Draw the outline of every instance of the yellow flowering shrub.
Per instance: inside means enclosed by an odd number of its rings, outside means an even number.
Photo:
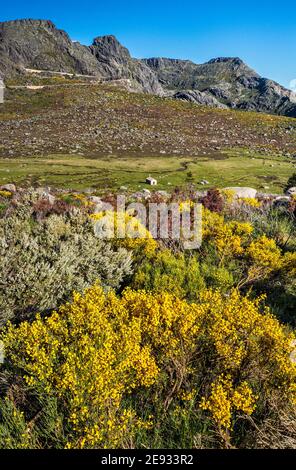
[[[220,192],[222,196],[223,196],[226,203],[229,204],[233,203],[233,202],[235,198],[235,191],[230,189],[222,189]]]
[[[218,357],[219,364],[216,377],[206,395],[201,402],[201,408],[210,411],[215,421],[220,427],[231,428],[232,414],[238,409],[249,415],[255,410],[257,400],[265,400],[278,392],[282,399],[295,403],[296,365],[289,359],[293,346],[294,334],[286,332],[276,319],[266,307],[261,314],[260,303],[263,299],[252,301],[247,297],[243,297],[235,290],[229,298],[225,299],[217,292],[204,292],[202,296],[202,306],[208,310],[204,327],[207,331],[206,335],[211,341]],[[236,382],[239,375],[245,378],[240,382]],[[257,398],[252,388],[260,391]]]
[[[231,421],[233,410],[241,411],[247,415],[251,415],[255,408],[256,397],[247,382],[241,382],[240,385],[234,388],[230,375],[225,376],[221,375],[216,382],[213,382],[211,386],[211,392],[207,399],[203,397],[200,404],[201,409],[210,411],[215,421],[218,425],[227,429],[231,427]]]
[[[152,423],[143,419],[136,408],[126,406],[126,397],[131,396],[137,402],[137,395],[146,389],[151,405],[162,402],[165,413],[172,402],[176,404],[190,402],[190,406],[209,414],[218,429],[230,432],[238,414],[251,414],[259,408],[264,408],[271,397],[278,396],[285,403],[296,403],[296,365],[290,358],[295,346],[295,336],[285,330],[267,308],[261,306],[263,298],[252,300],[234,291],[228,296],[216,291],[206,290],[201,293],[197,302],[190,304],[167,292],[151,293],[126,289],[119,298],[112,292],[106,293],[96,284],[82,295],[74,294],[73,301],[46,318],[37,317],[32,323],[24,322],[17,326],[9,325],[2,336],[5,345],[6,359],[23,377],[30,389],[56,397],[63,408],[69,429],[64,446],[69,448],[98,447],[119,447],[139,429],[152,427]]]
[[[186,201],[181,201],[179,205],[179,208],[181,212],[186,211],[190,211],[194,206],[194,201],[190,200],[184,200]]]
[[[243,197],[238,199],[238,202],[250,207],[256,208],[260,208],[261,206],[261,202],[255,198],[254,198]]]
[[[122,398],[136,387],[152,385],[159,371],[148,345],[141,345],[142,334],[139,319],[124,315],[124,308],[114,294],[105,297],[101,287],[96,286],[86,290],[84,296],[74,293],[73,304],[67,304],[43,320],[39,315],[33,323],[24,322],[18,327],[9,325],[5,334],[6,353],[12,363],[23,371],[25,382],[31,387],[36,387],[48,394],[56,396],[65,404],[67,417],[71,430],[66,446],[70,447],[117,446],[131,427],[142,425],[134,413],[121,407]]]
[[[2,190],[0,190],[0,197],[7,198],[11,198],[12,194],[10,191]]]
[[[149,231],[143,226],[139,220],[131,214],[124,212],[103,211],[90,215],[94,222],[103,222],[105,226],[110,233],[113,244],[117,246],[122,246],[126,248],[146,255],[150,255],[154,253],[158,245]]]
[[[255,389],[260,388],[263,397],[278,393],[287,400],[295,401],[296,368],[289,358],[293,348],[292,343],[294,335],[287,333],[267,308],[260,308],[263,299],[252,300],[242,296],[235,290],[228,298],[217,291],[204,291],[200,294],[199,303],[188,304],[166,293],[155,295],[128,290],[123,293],[122,302],[128,312],[141,318],[141,329],[149,338],[149,342],[158,353],[162,363],[167,365],[171,360],[177,368],[176,375],[183,376],[184,385],[191,374],[200,374],[202,380],[209,375],[213,378],[210,396],[206,392],[201,401],[201,406],[211,412],[219,409],[222,417],[219,426],[229,427],[233,416],[237,410],[250,415],[255,409],[257,398]],[[226,401],[225,408],[217,402],[213,408],[213,388],[216,394],[216,385]],[[219,377],[226,371],[229,390],[225,389],[225,380],[222,384]],[[199,357],[196,370],[191,366],[193,357]],[[203,367],[203,363],[208,361],[211,365],[211,371]],[[219,411],[214,411],[213,418],[218,423]],[[237,382],[238,376],[245,378]],[[160,363],[160,368],[165,367]]]
[[[284,258],[282,255],[281,251],[277,246],[275,240],[269,238],[263,235],[257,239],[253,240],[247,248],[246,247],[245,255],[250,264],[248,271],[247,278],[248,281],[253,280],[260,279],[264,278],[270,274],[271,272],[280,270],[283,266]]]
[[[203,217],[202,221],[203,227],[203,241],[210,241],[215,246],[220,257],[222,258],[230,256],[240,256],[244,251],[244,244],[248,241],[251,234],[252,234],[253,228],[251,224],[247,222],[232,221],[228,222],[224,220],[224,216],[206,209],[203,209]]]
[[[247,249],[247,254],[253,262],[264,267],[270,267],[270,269],[275,269],[280,266],[281,260],[281,251],[277,246],[275,240],[269,238],[264,235],[251,242]]]
[[[174,356],[178,356],[192,350],[196,347],[194,340],[200,331],[199,316],[199,307],[195,304],[190,304],[167,292],[154,293],[148,293],[145,291],[134,291],[130,289],[126,289],[123,293],[121,302],[125,310],[131,317],[139,319],[144,337],[148,338],[149,343],[157,350],[162,352],[158,360],[166,360]]]
[[[295,267],[294,253],[288,253],[284,254],[277,244],[275,239],[268,237],[264,234],[256,238],[253,235],[253,226],[248,222],[242,222],[234,220],[226,221],[224,216],[204,209],[203,214],[203,243],[207,246],[211,246],[218,257],[220,267],[223,266],[228,267],[230,262],[237,262],[236,267],[236,281],[235,286],[240,288],[245,285],[253,283],[268,278],[270,275],[288,272],[293,276],[293,264]]]

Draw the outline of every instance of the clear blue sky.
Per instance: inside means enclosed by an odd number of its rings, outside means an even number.
[[[19,0],[11,2],[1,1],[0,21],[21,18],[34,18],[51,19],[59,28],[67,31],[73,39],[89,45],[95,35],[114,34],[128,48],[134,57],[144,57],[159,56],[185,58],[201,63],[217,56],[239,56],[262,75],[275,80],[288,87],[291,81],[296,78],[296,1],[254,0],[241,1],[193,0],[146,0],[128,0],[124,1],[116,0],[50,0],[30,0],[26,2]]]

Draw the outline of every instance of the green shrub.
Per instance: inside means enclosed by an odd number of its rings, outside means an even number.
[[[234,277],[230,270],[223,266],[217,266],[206,263],[202,263],[201,267],[201,271],[206,283],[207,287],[213,288],[217,288],[224,292],[229,290],[234,284]]]
[[[292,174],[289,178],[285,187],[285,191],[286,191],[291,187],[295,187],[296,185],[296,173]]]
[[[186,298],[189,300],[197,299],[198,293],[206,286],[200,272],[199,262],[196,257],[178,253],[180,254],[175,255],[168,250],[164,250],[157,252],[153,259],[147,258],[140,264],[134,275],[131,286],[136,289],[143,289],[156,292],[164,291],[172,293],[182,298]]]
[[[58,408],[57,398],[44,395],[45,396],[30,396],[30,403],[26,403],[26,408],[30,408],[30,413],[25,413],[19,409],[14,402],[7,397],[0,400],[0,449],[24,449],[41,448],[45,441],[48,448],[62,448],[64,441],[64,428],[63,417]],[[24,394],[24,390],[18,389]]]
[[[73,290],[81,291],[99,279],[104,287],[118,288],[126,275],[131,272],[131,257],[127,250],[122,248],[114,249],[105,241],[100,240],[95,237],[92,223],[87,216],[80,214],[74,216],[52,215],[40,222],[36,222],[30,217],[20,217],[18,213],[0,220],[0,324],[4,324],[9,319],[15,321],[32,316],[38,311],[42,312],[55,308],[61,303],[67,300]]]

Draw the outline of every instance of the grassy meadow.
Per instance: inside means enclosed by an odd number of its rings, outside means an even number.
[[[185,187],[189,184],[193,184],[197,189],[206,188],[199,183],[204,179],[208,180],[211,186],[223,187],[228,186],[251,186],[262,192],[270,192],[281,193],[284,185],[292,172],[294,164],[289,158],[275,155],[267,156],[249,150],[233,149],[198,157],[180,156],[122,156],[90,157],[79,155],[61,155],[55,154],[42,157],[33,157],[6,159],[0,158],[0,184],[13,182],[20,186],[38,186],[47,185],[55,187],[82,190],[89,188],[96,190],[113,190],[124,186],[129,190],[135,190],[146,187],[145,179],[149,174],[158,180],[157,189],[168,190],[174,186]]]

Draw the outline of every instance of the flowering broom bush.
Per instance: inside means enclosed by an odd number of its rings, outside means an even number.
[[[237,430],[237,422],[244,416],[252,415],[257,424],[268,414],[271,404],[276,398],[284,408],[289,402],[293,407],[296,395],[296,366],[289,356],[293,353],[294,335],[287,332],[262,304],[262,298],[254,301],[234,291],[229,297],[210,290],[201,293],[198,302],[190,304],[167,292],[150,293],[128,289],[118,298],[112,291],[106,294],[99,285],[87,289],[84,295],[74,294],[73,300],[46,318],[39,317],[32,323],[24,322],[18,326],[8,325],[1,337],[5,344],[6,358],[5,367],[22,377],[22,388],[34,396],[48,396],[57,399],[59,414],[63,416],[63,432],[59,442],[62,447],[123,447],[133,445],[140,432],[144,433],[139,445],[149,445],[162,420],[182,406],[186,419],[200,420],[208,429],[217,431],[223,445],[230,446],[233,439],[239,444],[241,437]],[[45,447],[51,444],[39,437],[38,425],[34,426],[34,414],[42,413],[42,409],[22,409],[22,402],[13,413],[23,412],[22,430],[17,445],[21,447]],[[5,429],[6,445],[12,437],[3,423],[0,432]],[[141,404],[143,399],[152,416],[148,417]],[[10,394],[10,398],[17,405],[18,399]],[[190,407],[181,404],[190,402]]]
[[[106,298],[101,287],[96,286],[86,291],[84,296],[74,293],[73,304],[67,304],[43,320],[39,317],[32,323],[23,322],[19,327],[9,326],[4,339],[8,359],[12,366],[21,370],[25,381],[29,388],[36,388],[39,393],[57,397],[65,417],[65,425],[69,430],[64,443],[65,447],[111,447],[120,445],[128,428],[142,424],[136,418],[132,410],[120,406],[124,395],[131,393],[136,387],[152,385],[158,372],[158,368],[148,345],[141,345],[140,321],[136,318],[127,320],[123,315],[119,317],[120,312],[125,313],[119,301],[112,293]]]
[[[91,215],[92,219],[97,226],[96,230],[98,234],[102,230],[112,242],[113,246],[120,246],[133,251],[135,257],[138,255],[153,255],[158,245],[150,233],[133,214],[126,212],[102,211]]]

